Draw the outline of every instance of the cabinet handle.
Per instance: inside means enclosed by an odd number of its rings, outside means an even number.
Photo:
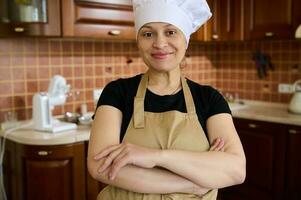
[[[289,129],[289,133],[292,134],[297,134],[298,133],[297,130],[291,129]]]
[[[16,27],[15,26],[14,31],[20,33],[25,31],[25,28],[23,27]]]
[[[113,36],[117,36],[121,34],[121,31],[119,30],[110,30],[108,33],[108,34]]]
[[[212,37],[213,41],[214,40],[220,39],[219,38],[218,34],[213,34]]]
[[[250,123],[249,126],[251,128],[257,128],[257,125],[255,124]]]
[[[51,154],[53,152],[51,151],[38,151],[37,155],[38,154],[40,156],[46,156]]]
[[[275,34],[272,32],[266,32],[265,35],[267,37],[273,37]]]

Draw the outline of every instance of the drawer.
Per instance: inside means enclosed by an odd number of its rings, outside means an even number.
[[[238,118],[233,118],[235,126],[238,129],[242,129],[256,131],[264,132],[269,133],[275,133],[280,131],[280,130],[284,131],[285,129],[285,125],[275,123],[259,121],[255,120],[244,119]]]

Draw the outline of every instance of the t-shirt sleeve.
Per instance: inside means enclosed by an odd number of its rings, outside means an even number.
[[[122,111],[124,107],[124,101],[122,101],[122,94],[120,88],[120,80],[116,80],[109,83],[105,86],[99,98],[95,111],[96,113],[97,108],[101,106],[102,105],[109,105],[114,107]],[[92,118],[94,119],[94,114]]]
[[[208,118],[216,114],[224,113],[228,113],[231,114],[231,111],[227,102],[220,92],[217,90],[211,87],[208,87],[209,99],[208,98],[209,108],[207,118]]]

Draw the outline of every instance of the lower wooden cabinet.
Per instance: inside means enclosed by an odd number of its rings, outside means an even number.
[[[92,177],[89,173],[87,169],[86,171],[86,176],[87,192],[87,200],[96,200],[97,196],[99,193],[106,185],[92,178]],[[88,142],[86,142],[86,154],[88,151]],[[87,158],[87,153],[86,156]]]
[[[83,142],[66,145],[44,146],[24,145],[6,140],[6,149],[4,159],[4,179],[5,187],[9,200],[95,200],[98,194],[105,186],[105,185],[93,179],[89,174],[86,165],[88,142]],[[247,160],[247,176],[245,182],[240,185],[226,188],[219,191],[219,200],[301,200],[301,157],[299,153],[301,144],[301,127],[266,122],[235,118],[234,122],[244,148]]]
[[[274,123],[235,118],[234,121],[236,128],[242,142],[246,156],[247,162],[246,171],[247,169],[247,174],[245,182],[241,185],[229,187],[221,190],[220,191],[221,200],[284,200],[288,199],[293,200],[301,199],[301,158],[298,152],[300,152],[299,148],[301,145],[301,127],[291,127],[287,125]]]
[[[85,153],[84,143],[77,143],[68,145],[48,146],[43,146],[23,145],[7,141],[4,165],[5,185],[7,193],[8,199],[15,200],[81,200],[86,199],[86,196]]]
[[[300,200],[301,198],[301,157],[300,153],[301,141],[301,127],[293,126],[288,126],[287,130],[288,132],[288,136],[287,165],[286,172],[287,170],[285,189],[286,199],[293,200]]]

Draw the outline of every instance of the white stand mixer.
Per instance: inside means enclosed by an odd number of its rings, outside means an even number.
[[[55,105],[63,105],[66,101],[66,93],[70,90],[70,85],[67,85],[65,78],[59,75],[55,75],[51,80],[48,89],[48,93],[36,93],[33,97],[33,128],[38,131],[43,131],[50,132],[54,133],[64,131],[76,129],[77,125],[73,123],[69,123],[60,121],[52,117],[52,111]]]

